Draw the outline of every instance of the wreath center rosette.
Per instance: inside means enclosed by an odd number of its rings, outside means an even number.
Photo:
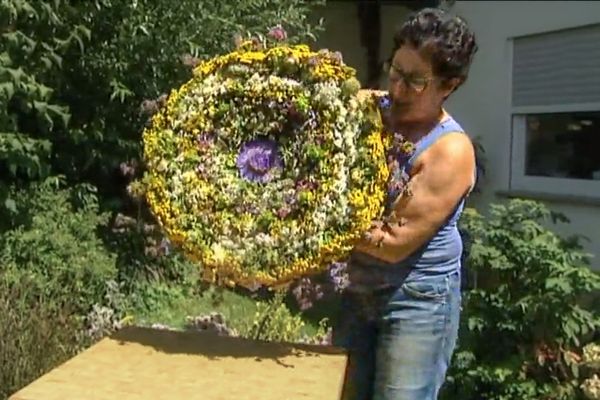
[[[199,63],[189,81],[169,95],[165,104],[152,118],[143,135],[144,156],[147,169],[144,179],[149,207],[171,241],[201,265],[206,279],[250,287],[282,284],[304,275],[321,272],[333,262],[347,256],[354,243],[383,212],[388,172],[385,153],[387,145],[376,101],[360,95],[354,69],[345,65],[338,54],[327,51],[312,52],[307,46],[279,44],[269,48],[258,48],[254,42],[246,42],[230,53]]]

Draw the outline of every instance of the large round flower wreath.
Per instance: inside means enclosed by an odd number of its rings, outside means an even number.
[[[386,161],[386,149],[390,145],[383,134],[378,103],[368,96],[361,96],[354,70],[343,63],[339,54],[325,50],[314,52],[304,45],[275,44],[267,47],[261,42],[247,40],[230,53],[203,62],[195,67],[193,78],[169,95],[165,105],[153,117],[143,136],[144,154],[147,170],[145,178],[146,196],[151,210],[171,241],[201,263],[206,279],[245,286],[274,285],[288,282],[298,277],[323,271],[331,262],[344,258],[357,240],[383,212],[389,171]]]

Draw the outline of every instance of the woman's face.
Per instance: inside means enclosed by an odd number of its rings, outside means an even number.
[[[389,67],[389,91],[392,102],[392,111],[396,122],[414,123],[425,122],[432,118],[438,117],[444,100],[451,92],[456,83],[444,83],[440,78],[435,76],[431,62],[421,52],[409,45],[404,45],[396,51]]]

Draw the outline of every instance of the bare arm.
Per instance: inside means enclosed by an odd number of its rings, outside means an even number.
[[[475,161],[474,150],[470,140],[464,133],[450,133],[443,137],[419,157],[410,184],[412,195],[400,199],[395,207],[396,215],[403,224],[377,224],[369,232],[372,239],[360,241],[356,246],[357,250],[390,263],[397,263],[408,257],[431,239],[453,211],[462,197],[466,195],[472,187],[474,182]]]

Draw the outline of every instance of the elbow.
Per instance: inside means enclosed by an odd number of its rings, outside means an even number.
[[[427,230],[420,231],[412,230],[411,232],[406,234],[410,237],[410,241],[405,239],[407,238],[397,237],[390,241],[388,251],[384,252],[386,253],[385,261],[391,264],[397,264],[406,260],[420,250],[434,235]]]
[[[385,262],[389,264],[395,264],[399,263],[405,259],[406,255],[402,252],[400,247],[391,247],[389,250],[384,253],[385,255],[386,256],[382,257]]]
[[[388,247],[388,251],[383,252],[381,259],[385,262],[389,264],[397,264],[404,260],[408,256],[406,246],[395,245],[397,244],[392,244]]]

